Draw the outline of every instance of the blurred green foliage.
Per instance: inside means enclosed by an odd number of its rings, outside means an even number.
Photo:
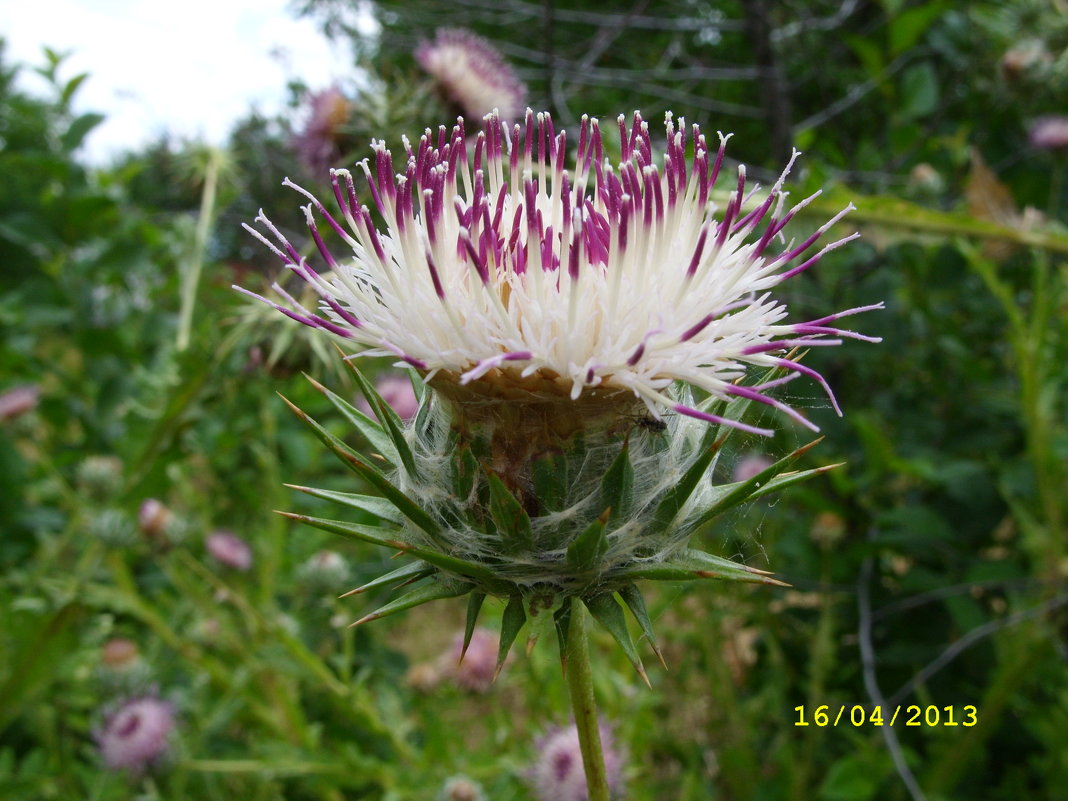
[[[495,42],[528,83],[531,102],[570,124],[583,112],[610,118],[639,106],[650,121],[668,107],[711,130],[735,130],[729,154],[774,174],[785,145],[806,150],[795,191],[830,190],[803,226],[856,198],[863,241],[833,254],[794,285],[787,299],[799,316],[886,300],[887,310],[856,323],[885,342],[810,355],[835,389],[846,416],[838,421],[814,388],[789,388],[828,435],[809,463],[847,462],[818,482],[738,511],[708,533],[709,546],[775,571],[793,590],[673,587],[650,600],[670,666],[645,691],[608,642],[596,642],[600,703],[627,749],[631,799],[1061,799],[1068,780],[1066,491],[1068,487],[1068,298],[1063,218],[1065,149],[1036,149],[1027,139],[1033,120],[1066,108],[1068,15],[1061,2],[680,2],[668,13],[654,3],[376,2],[381,36],[357,38],[344,118],[327,130],[339,165],[367,157],[371,138],[398,139],[446,121],[447,104],[417,70],[410,49],[438,25],[467,25]],[[0,798],[433,799],[449,776],[466,772],[494,799],[529,799],[522,777],[537,729],[566,720],[567,704],[552,648],[519,657],[488,695],[471,695],[437,678],[464,610],[423,608],[394,625],[345,628],[378,599],[334,599],[351,585],[323,587],[305,564],[324,547],[343,554],[353,586],[383,571],[378,553],[283,523],[271,508],[330,513],[282,483],[353,488],[274,395],[280,391],[321,420],[332,418],[301,370],[352,395],[326,343],[229,290],[279,279],[272,256],[237,228],[262,206],[300,248],[307,240],[286,175],[323,187],[293,146],[307,113],[296,86],[288,119],[245,118],[223,152],[165,139],[103,168],[86,166],[78,147],[102,117],[73,111],[83,76],[67,77],[61,57],[48,52],[39,71],[52,88],[45,98],[18,89],[15,65],[0,63],[0,392],[36,387],[37,405],[0,423]],[[152,686],[177,705],[179,730],[167,764],[140,778],[105,771],[94,743],[110,702]],[[977,707],[977,727],[796,727],[798,705],[811,717],[818,705]],[[228,570],[204,550],[207,533],[230,528],[253,544],[252,571]],[[108,674],[100,648],[117,635],[136,642],[144,670],[134,687]],[[346,3],[310,0],[303,7],[338,35],[356,35]],[[160,499],[173,517],[159,533],[133,535],[145,499]],[[785,453],[798,439],[786,432],[741,450]],[[191,324],[188,345],[178,347],[183,295]]]

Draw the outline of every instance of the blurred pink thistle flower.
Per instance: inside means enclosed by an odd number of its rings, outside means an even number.
[[[327,89],[306,94],[305,99],[308,106],[309,115],[304,127],[292,140],[292,146],[299,160],[312,172],[319,172],[328,169],[340,155],[338,143],[341,131],[348,118],[350,105],[339,89],[332,87]]]
[[[754,477],[769,467],[773,464],[773,460],[762,454],[749,454],[739,459],[735,465],[732,474],[732,482],[744,482]]]
[[[493,631],[482,627],[478,627],[473,630],[468,649],[464,653],[462,633],[455,639],[450,655],[450,674],[458,686],[470,692],[484,693],[489,691],[497,675],[498,646],[499,638]]]
[[[34,409],[37,405],[40,392],[40,388],[32,384],[13,388],[0,394],[0,420],[6,420],[13,419]]]
[[[588,801],[588,792],[577,727],[571,726],[551,729],[536,741],[537,758],[528,773],[528,780],[538,801]],[[613,795],[618,795],[622,789],[622,775],[623,757],[614,747],[612,734],[608,726],[601,724],[600,731],[608,786]]]
[[[1048,116],[1039,119],[1033,124],[1030,130],[1030,141],[1033,147],[1052,150],[1063,150],[1068,149],[1068,116]]]
[[[218,562],[228,567],[241,571],[248,571],[252,564],[253,556],[251,547],[246,541],[229,531],[216,531],[207,537],[205,544],[208,551]]]
[[[168,750],[170,736],[175,725],[173,706],[152,694],[125,702],[106,717],[103,727],[98,731],[96,739],[104,763],[110,770],[124,770],[137,774],[144,772],[161,758]]]
[[[470,117],[481,117],[497,109],[504,119],[515,119],[523,112],[527,89],[501,55],[487,40],[465,29],[438,28],[432,41],[422,40],[415,51],[415,59],[423,69],[436,80],[446,95],[460,106],[464,114]]]
[[[419,404],[411,380],[406,376],[393,374],[381,376],[377,381],[375,389],[382,398],[397,414],[402,420],[407,421],[414,417],[418,409]],[[358,408],[373,419],[378,419],[367,400],[361,397],[357,403]]]

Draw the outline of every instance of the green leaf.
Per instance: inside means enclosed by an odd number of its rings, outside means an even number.
[[[395,505],[385,498],[378,496],[373,496],[286,484],[285,486],[318,498],[335,502],[343,505],[372,515],[382,520],[399,525],[403,523],[405,518]]]
[[[571,606],[571,602],[565,602],[558,608],[554,614],[554,625],[557,633],[561,665],[562,671],[566,674],[568,648],[568,639],[570,624]]]
[[[702,511],[695,521],[696,526],[704,525],[725,511],[746,501],[760,497],[834,468],[837,464],[789,474],[776,481],[771,480],[785,470],[821,441],[822,437],[797,449],[774,463],[746,481],[717,486],[713,490],[712,503]]]
[[[902,74],[902,98],[897,110],[904,120],[915,120],[926,116],[937,110],[940,104],[940,95],[937,75],[933,66],[926,62],[911,67]]]
[[[656,640],[655,633],[642,595],[636,584],[630,583],[616,590],[620,597],[636,619],[651,647],[663,666],[666,668],[666,663]]]
[[[374,450],[394,466],[400,462],[400,457],[392,441],[385,433],[382,426],[355,407],[305,373],[305,376],[315,389],[322,393],[365,438]]]
[[[104,121],[105,116],[97,113],[88,113],[76,117],[65,132],[60,137],[61,144],[66,151],[72,151],[77,148],[92,129]]]
[[[526,621],[526,615],[521,595],[512,595],[503,613],[500,634],[497,662],[494,679],[498,676],[504,665],[512,645]]]
[[[721,447],[723,439],[715,441],[697,457],[673,488],[667,492],[657,507],[652,525],[665,529],[675,520],[679,512],[708,470],[709,466]]]
[[[475,486],[476,479],[481,472],[479,463],[468,444],[465,443],[457,446],[451,461],[453,492],[458,502],[462,504],[468,501]]]
[[[477,620],[486,597],[485,593],[478,591],[472,591],[469,596],[464,636],[460,658],[461,662],[466,653],[470,644],[477,622]]]
[[[946,4],[941,2],[927,2],[904,11],[889,21],[888,29],[890,54],[896,56],[914,47],[933,24],[945,15],[947,8]]]
[[[448,579],[435,579],[411,591],[358,620],[352,626],[359,625],[430,602],[459,596],[467,593],[472,589],[472,585],[465,582]]]
[[[842,36],[842,40],[853,52],[862,65],[868,78],[878,80],[882,75],[885,65],[884,51],[880,44],[868,37],[846,34]]]
[[[343,521],[324,519],[288,512],[277,512],[283,516],[338,535],[398,550],[410,554],[442,569],[477,581],[482,585],[496,589],[507,589],[510,585],[498,579],[494,571],[485,565],[409,544],[396,538],[402,533],[399,529],[388,529]]]
[[[360,389],[376,414],[379,422],[391,439],[399,456],[405,470],[412,477],[418,477],[419,473],[412,451],[404,435],[404,423],[389,404],[383,400],[371,384],[358,369],[352,359],[344,359],[353,374]]]
[[[318,437],[351,469],[374,486],[413,523],[424,531],[438,543],[441,537],[441,528],[435,520],[391,482],[381,471],[364,461],[362,456],[356,452],[289,401],[283,397],[284,401],[298,417],[311,427]]]
[[[583,532],[578,535],[568,547],[566,559],[569,565],[575,572],[582,573],[592,570],[600,564],[609,547],[605,533],[605,526],[609,514],[607,509],[602,515],[591,523]]]
[[[60,97],[60,103],[63,107],[67,107],[74,95],[78,90],[83,82],[88,78],[89,73],[81,73],[68,81],[63,88]]]
[[[629,579],[641,578],[654,580],[681,581],[700,579],[713,579],[749,583],[756,583],[780,586],[788,586],[784,582],[771,578],[768,572],[747,566],[694,549],[687,549],[676,557],[665,561],[641,563],[630,566],[621,572],[620,576]]]
[[[386,478],[382,473],[372,466],[363,462],[357,461],[353,463],[353,469],[373,485],[413,523],[424,531],[438,544],[442,546],[442,528],[433,518]]]
[[[633,483],[634,475],[629,456],[629,443],[624,443],[619,453],[602,478],[601,485],[601,507],[611,510],[611,519],[627,518],[630,514],[633,498]]]
[[[508,554],[516,554],[530,551],[534,544],[530,518],[518,500],[495,473],[487,472],[490,495],[490,513],[502,542],[504,551]]]
[[[868,224],[896,234],[910,234],[918,241],[928,243],[933,236],[949,242],[960,236],[974,237],[985,240],[1002,241],[1041,249],[1051,252],[1068,253],[1068,235],[1051,226],[1028,229],[989,221],[960,212],[945,212],[925,207],[899,198],[886,196],[865,196],[843,189],[830,189],[805,208],[804,215],[815,217],[836,213],[852,201],[857,208],[847,217],[853,226]]]
[[[362,462],[364,457],[327,430],[310,416],[279,393],[279,396],[295,415],[313,430],[317,437],[347,466],[353,470],[355,462]]]
[[[541,507],[541,513],[562,511],[566,502],[569,483],[566,457],[561,452],[545,454],[533,461],[532,476],[535,495]]]
[[[32,621],[32,627],[20,627],[17,633],[27,635],[22,639],[23,647],[5,654],[4,679],[0,686],[0,698],[4,699],[0,707],[0,732],[4,731],[18,716],[24,708],[34,702],[36,697],[60,679],[60,667],[65,664],[64,657],[75,652],[78,631],[83,629],[85,609],[80,603],[67,603],[42,621]],[[14,629],[17,621],[9,619],[5,625]]]
[[[526,608],[528,628],[527,647],[527,654],[531,652],[537,641],[548,631],[552,630],[555,626],[555,614],[564,601],[556,592],[536,590],[528,593],[524,598]]]
[[[343,598],[364,593],[388,585],[402,586],[429,576],[436,572],[436,568],[429,566],[421,561],[415,561],[387,573],[359,587],[349,591],[339,597]]]
[[[620,646],[635,669],[647,685],[651,686],[646,672],[632,640],[627,626],[622,607],[611,591],[582,600],[592,615],[613,637]]]

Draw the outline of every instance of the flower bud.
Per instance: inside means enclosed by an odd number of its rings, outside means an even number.
[[[151,540],[158,541],[164,539],[168,529],[174,519],[173,513],[160,501],[154,498],[148,498],[143,501],[139,510],[138,520],[141,532]]]
[[[27,385],[14,388],[0,394],[0,421],[13,419],[30,411],[36,407],[40,391],[36,385]]]
[[[120,509],[110,508],[92,510],[88,513],[87,528],[89,534],[107,546],[117,548],[128,547],[138,541],[134,522],[126,512]]]
[[[106,717],[103,727],[97,734],[97,744],[105,766],[112,771],[126,771],[133,774],[143,773],[158,763],[168,750],[170,738],[175,725],[173,705],[152,695],[126,701]]]
[[[79,489],[88,496],[97,500],[102,500],[111,497],[121,486],[123,465],[120,459],[113,456],[99,455],[88,457],[78,465],[76,479]]]
[[[528,779],[537,801],[588,801],[588,792],[577,727],[572,725],[565,728],[553,728],[536,741],[537,757],[528,774]],[[613,795],[620,795],[622,788],[622,772],[623,758],[613,745],[611,733],[608,727],[603,724],[599,727],[608,785]]]
[[[1068,116],[1047,116],[1036,121],[1030,131],[1030,141],[1033,147],[1058,151],[1068,150]]]
[[[438,796],[438,801],[486,801],[486,797],[480,784],[463,775],[453,777],[447,780]]]
[[[152,676],[151,669],[141,657],[137,644],[132,640],[121,637],[114,637],[103,645],[100,652],[100,662],[96,670],[96,677],[104,692],[110,694],[122,693],[129,694],[142,690],[149,684]]]
[[[448,665],[449,675],[459,687],[473,693],[487,693],[491,688],[495,679],[498,654],[498,636],[485,627],[476,627],[473,632],[465,654],[463,650],[463,633],[456,637],[449,654]]]
[[[305,586],[314,591],[332,591],[336,588],[348,582],[350,571],[348,563],[342,555],[334,551],[324,550],[316,553],[301,565],[298,571],[298,578]]]
[[[248,543],[232,532],[220,530],[213,533],[207,537],[205,544],[208,551],[214,559],[224,566],[243,572],[248,571],[251,567],[253,559],[252,549]]]

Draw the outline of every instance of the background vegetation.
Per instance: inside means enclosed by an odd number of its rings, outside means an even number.
[[[1062,799],[1068,783],[1068,562],[1066,558],[1068,311],[1063,173],[1068,143],[1042,148],[1028,136],[1038,118],[1068,111],[1068,11],[1059,0],[972,3],[848,0],[671,3],[374,2],[381,36],[360,40],[343,0],[307,0],[302,11],[353,42],[352,85],[341,87],[346,113],[325,131],[336,164],[364,157],[371,137],[398,139],[446,121],[453,111],[415,64],[411,49],[439,25],[465,25],[493,40],[529,85],[529,101],[570,127],[583,112],[610,118],[639,106],[650,121],[668,108],[710,130],[735,131],[729,153],[771,178],[793,146],[805,150],[795,196],[825,188],[807,224],[855,200],[862,241],[829,256],[791,290],[798,315],[886,300],[887,310],[857,324],[886,341],[816,354],[847,415],[839,421],[817,396],[797,398],[828,435],[807,464],[847,462],[818,481],[722,520],[706,535],[721,552],[776,571],[793,589],[676,586],[654,597],[669,666],[647,691],[607,641],[596,655],[602,708],[627,752],[628,797],[641,801],[728,799]],[[352,489],[351,478],[331,462],[275,395],[280,391],[321,420],[333,419],[300,371],[352,393],[325,344],[228,290],[274,280],[273,259],[237,227],[262,206],[301,243],[298,197],[277,186],[287,173],[322,187],[325,177],[300,164],[300,86],[290,118],[242,121],[224,150],[165,140],[103,168],[86,166],[78,148],[101,116],[71,112],[80,82],[53,53],[36,67],[51,81],[51,97],[26,96],[13,84],[18,65],[0,63],[0,394],[19,389],[31,408],[0,420],[0,798],[432,799],[455,773],[473,777],[493,800],[531,798],[522,776],[536,753],[534,733],[567,720],[567,702],[551,646],[517,658],[488,692],[466,691],[447,678],[428,682],[462,625],[462,610],[445,603],[355,630],[346,627],[377,599],[335,597],[382,570],[378,552],[290,526],[271,509],[316,509],[282,482]],[[141,777],[106,770],[94,741],[111,704],[153,687],[177,709],[176,737],[165,763]],[[871,707],[975,705],[976,727],[794,726],[821,704]],[[230,529],[252,544],[252,570],[229,569],[205,551],[206,536]],[[742,440],[737,456],[791,449],[801,434],[786,432],[770,442]],[[116,668],[101,649],[118,636],[136,643],[137,657]],[[165,525],[137,519],[150,497],[171,510]],[[323,548],[344,558],[324,566]]]

